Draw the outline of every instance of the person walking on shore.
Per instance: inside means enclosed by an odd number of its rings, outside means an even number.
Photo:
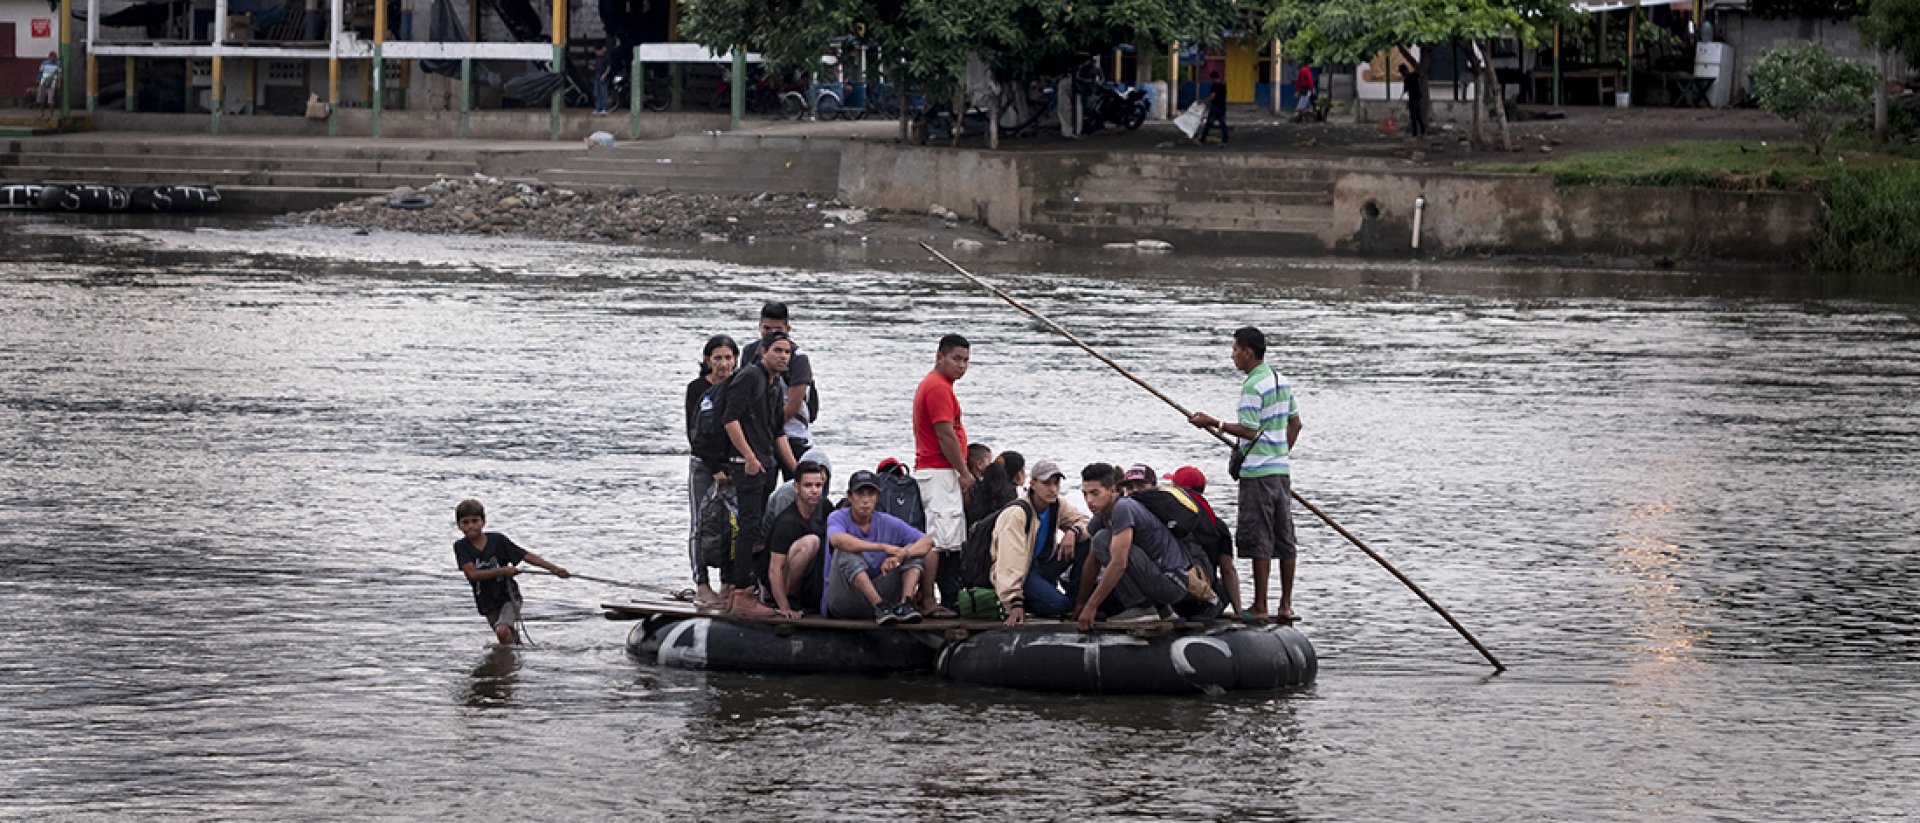
[[[1234,331],[1231,357],[1236,368],[1246,374],[1240,390],[1237,423],[1223,423],[1199,411],[1188,418],[1195,427],[1223,432],[1246,442],[1236,447],[1244,456],[1239,478],[1237,543],[1242,557],[1252,558],[1255,593],[1251,616],[1291,618],[1297,544],[1291,512],[1290,454],[1302,427],[1298,406],[1287,379],[1265,362],[1266,338],[1260,330],[1249,325]],[[1276,612],[1268,612],[1269,577],[1274,559],[1280,560],[1281,594]]]
[[[1403,84],[1403,92],[1408,106],[1408,133],[1415,138],[1425,137],[1426,132],[1426,115],[1422,103],[1423,97],[1422,90],[1424,81],[1420,71],[1403,63],[1399,68]]]
[[[1211,82],[1209,88],[1207,119],[1200,132],[1198,142],[1204,144],[1213,126],[1219,126],[1221,136],[1220,145],[1226,145],[1229,141],[1229,132],[1225,117],[1227,94],[1225,84],[1221,82],[1219,72],[1215,71],[1210,73]]]

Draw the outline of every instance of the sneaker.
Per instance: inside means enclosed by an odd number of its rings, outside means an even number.
[[[905,624],[917,624],[923,620],[923,615],[911,604],[903,602],[894,607],[892,611],[898,622]]]
[[[1154,622],[1164,619],[1157,609],[1140,607],[1142,608],[1131,608],[1107,618],[1105,622],[1119,623],[1130,622]]]
[[[897,607],[882,603],[875,606],[875,620],[878,625],[885,626],[891,626],[899,621]]]
[[[747,617],[770,617],[775,614],[775,610],[762,604],[753,590],[735,589],[728,603],[728,613],[736,616]]]
[[[1156,605],[1155,610],[1160,620],[1178,620],[1178,615],[1169,605]]]

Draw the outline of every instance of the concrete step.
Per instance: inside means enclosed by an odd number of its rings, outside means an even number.
[[[125,169],[174,169],[182,171],[291,172],[469,176],[480,169],[479,164],[448,161],[387,160],[295,157],[266,159],[252,158],[228,158],[198,155],[122,154],[76,155],[41,153],[0,154],[0,166],[75,167]]]
[[[1055,213],[1035,214],[1033,222],[1055,225],[1123,229],[1138,231],[1157,230],[1186,230],[1299,233],[1316,234],[1330,226],[1330,219],[1239,217],[1222,216],[1212,217],[1192,217],[1123,213],[1093,214]]]
[[[1110,216],[1128,216],[1174,220],[1189,219],[1202,221],[1243,219],[1328,222],[1332,219],[1333,207],[1331,202],[1280,205],[1242,202],[1175,202],[1113,204],[1083,202],[1077,203],[1044,203],[1036,205],[1033,213],[1059,217],[1063,219]]]
[[[316,146],[309,142],[296,145],[287,144],[208,141],[158,140],[144,143],[121,140],[101,140],[69,135],[55,139],[20,139],[0,140],[0,154],[45,155],[122,155],[133,154],[181,157],[214,157],[232,160],[251,159],[270,161],[297,158],[311,159],[429,161],[477,163],[494,152],[482,149],[392,145],[371,146],[346,144]]]
[[[1286,167],[1266,168],[1204,163],[1184,163],[1175,165],[1131,162],[1121,163],[1108,162],[1097,165],[1090,169],[1088,177],[1093,179],[1167,180],[1193,182],[1230,182],[1240,187],[1310,184],[1331,184],[1334,171],[1318,168]]]
[[[603,171],[622,172],[656,167],[687,173],[709,173],[721,175],[799,172],[805,171],[838,176],[839,158],[837,153],[812,152],[808,153],[715,153],[690,155],[676,153],[649,153],[607,154],[571,159],[555,169],[573,172],[588,172]]]
[[[1298,190],[1257,190],[1222,188],[1192,184],[1150,185],[1127,185],[1122,181],[1084,181],[1078,189],[1053,193],[1041,201],[1066,204],[1077,202],[1115,205],[1178,202],[1234,202],[1276,205],[1300,205],[1329,204],[1334,201],[1331,184]]]
[[[146,185],[202,183],[223,187],[231,186],[278,187],[316,189],[351,189],[375,192],[404,186],[418,187],[430,184],[439,178],[430,175],[346,174],[283,172],[92,168],[83,166],[42,167],[38,166],[0,166],[0,180],[47,183],[78,182],[120,185]]]
[[[543,173],[539,179],[552,185],[580,188],[633,188],[641,190],[666,189],[675,191],[720,194],[749,195],[764,192],[787,193],[809,193],[824,197],[833,196],[838,187],[837,178],[802,178],[782,179],[748,178],[728,180],[702,176],[591,174],[575,174]]]
[[[1129,242],[1147,238],[1163,240],[1173,244],[1176,250],[1269,255],[1317,255],[1326,253],[1320,237],[1316,233],[1305,231],[1260,231],[1097,226],[1043,223],[1030,223],[1026,229],[1062,242],[1083,243]]]

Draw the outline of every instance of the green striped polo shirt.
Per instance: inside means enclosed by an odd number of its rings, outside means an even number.
[[[1298,416],[1299,412],[1288,380],[1265,363],[1250,371],[1242,386],[1238,407],[1238,423],[1260,433],[1247,453],[1241,472],[1242,478],[1255,478],[1290,474],[1289,449],[1286,434],[1289,419]]]

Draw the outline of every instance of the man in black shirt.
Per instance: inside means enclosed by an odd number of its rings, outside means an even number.
[[[738,527],[731,562],[722,580],[730,589],[729,609],[735,613],[756,616],[771,615],[771,610],[760,604],[753,590],[757,582],[753,554],[764,533],[765,509],[776,478],[774,471],[777,467],[791,468],[796,463],[782,428],[782,398],[776,388],[791,359],[793,345],[784,333],[774,332],[761,339],[759,362],[749,365],[726,384],[722,421],[734,454],[727,466],[738,501]]]
[[[818,406],[818,398],[809,394],[814,391],[814,377],[810,356],[795,343],[788,367],[781,377],[785,390],[782,403],[783,428],[794,455],[804,455],[810,444],[810,427],[814,411]],[[764,337],[777,331],[790,337],[792,333],[788,307],[782,302],[769,302],[764,305],[760,313],[758,337]],[[748,342],[741,363],[759,362],[759,341]],[[784,467],[783,472],[790,478]]]
[[[769,581],[778,616],[797,620],[805,610],[818,611],[824,590],[824,578],[821,564],[827,527],[827,507],[824,500],[828,471],[819,464],[805,460],[794,468],[796,493],[793,505],[784,509],[775,517],[768,534]]]
[[[1213,126],[1217,124],[1220,129],[1222,146],[1229,142],[1229,132],[1225,117],[1225,109],[1227,101],[1226,87],[1221,81],[1219,71],[1210,72],[1211,82],[1209,89],[1207,118],[1197,141],[1204,144]]]

